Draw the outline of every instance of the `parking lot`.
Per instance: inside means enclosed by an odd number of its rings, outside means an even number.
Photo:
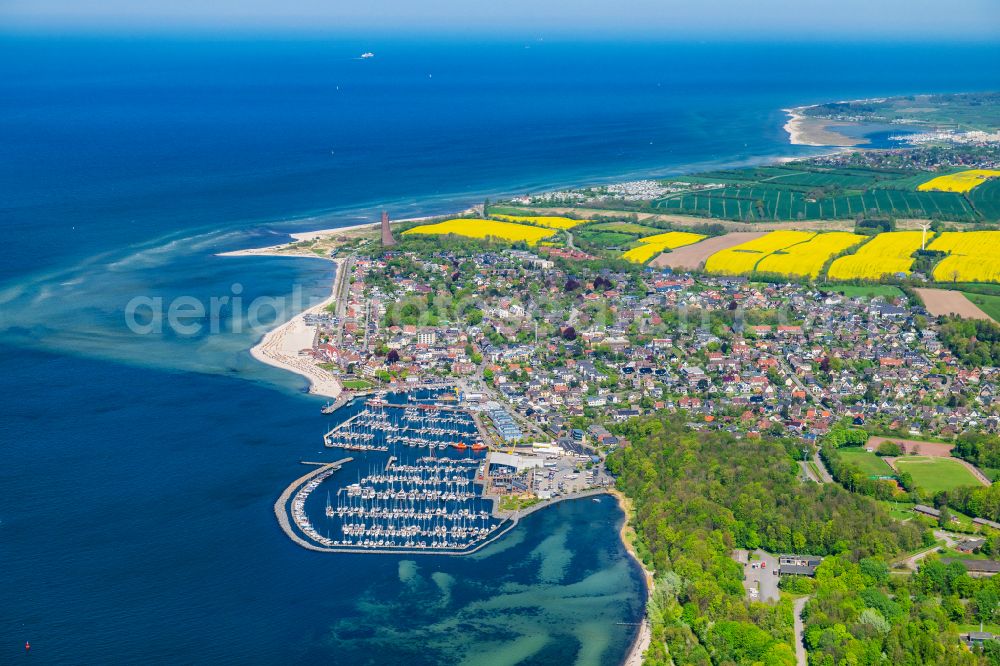
[[[745,550],[736,550],[733,555],[734,559],[744,566],[744,585],[748,598],[753,601],[777,602],[780,597],[778,586],[778,558],[760,550],[749,553]]]
[[[585,469],[586,462],[574,456],[554,456],[546,459],[546,464],[544,468],[534,470],[534,482],[532,490],[541,497],[563,495],[579,491],[599,485],[607,479],[601,464],[596,464],[589,470]]]

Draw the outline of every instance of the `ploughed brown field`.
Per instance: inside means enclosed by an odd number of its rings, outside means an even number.
[[[991,320],[989,316],[960,292],[948,290],[927,288],[917,288],[916,291],[930,314],[937,316],[954,314],[969,319]]]
[[[877,449],[880,444],[887,441],[897,443],[901,445],[905,453],[911,453],[916,452],[920,455],[938,457],[951,457],[951,452],[955,444],[938,442],[929,442],[895,437],[873,436],[866,441],[865,448]]]
[[[651,267],[668,267],[674,270],[685,270],[696,269],[702,266],[709,257],[717,252],[749,241],[764,236],[767,232],[733,232],[720,236],[709,238],[694,244],[676,249],[671,252],[661,254],[650,262]]]

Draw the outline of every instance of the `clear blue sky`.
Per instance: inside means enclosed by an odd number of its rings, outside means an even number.
[[[351,31],[361,29],[462,32],[496,31],[526,35],[636,31],[673,38],[707,39],[740,36],[750,39],[780,39],[851,35],[867,38],[917,37],[939,40],[961,38],[1000,41],[1000,0],[406,0],[0,0],[0,25],[30,28],[143,29],[310,30]]]

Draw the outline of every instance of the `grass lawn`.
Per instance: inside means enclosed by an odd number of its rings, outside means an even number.
[[[883,500],[875,500],[884,507],[893,518],[903,521],[911,519],[916,515],[911,508],[915,505],[908,502],[902,502]]]
[[[898,288],[892,285],[827,285],[822,288],[838,292],[849,298],[871,298],[878,296],[889,299],[903,296],[903,292]]]
[[[582,229],[632,234],[643,236],[653,235],[663,233],[663,229],[627,222],[607,222],[587,226]]]
[[[976,624],[957,624],[958,632],[961,633],[976,632],[980,631],[980,626],[977,622]],[[985,631],[995,634],[1000,634],[1000,624],[985,623],[982,628]]]
[[[897,459],[896,466],[900,472],[905,471],[911,475],[915,484],[928,493],[935,493],[942,490],[946,491],[963,486],[980,486],[979,482],[966,467],[954,459],[923,456],[905,456]]]
[[[585,226],[584,230],[576,232],[575,237],[579,240],[603,248],[623,248],[630,247],[636,239],[634,235],[608,231],[587,231]]]
[[[958,559],[981,560],[991,559],[991,557],[981,553],[965,553],[946,547],[941,547],[941,557],[946,557]]]
[[[541,501],[535,497],[501,496],[499,499],[499,509],[503,511],[516,511],[525,509]]]
[[[980,471],[989,479],[994,482],[1000,480],[1000,468],[979,467]]]
[[[895,476],[894,470],[881,458],[873,453],[867,451],[861,447],[840,448],[838,452],[844,460],[853,464],[860,468],[863,473],[874,476]]]
[[[371,383],[365,380],[359,380],[346,380],[342,382],[343,388],[349,390],[355,390],[355,391],[368,389],[372,387]]]
[[[996,321],[1000,322],[1000,295],[989,295],[966,292],[964,292],[967,298],[980,308],[989,316]]]

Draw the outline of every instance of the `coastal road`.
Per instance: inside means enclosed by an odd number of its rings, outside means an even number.
[[[337,342],[338,346],[342,346],[343,342],[343,336],[344,318],[348,301],[350,282],[350,278],[356,256],[352,254],[340,264],[336,278],[336,286],[337,296],[335,312],[338,319],[337,324]]]
[[[803,639],[804,625],[802,614],[805,606],[811,597],[807,596],[795,600],[793,605],[794,625],[794,633],[795,649],[797,666],[807,666],[808,662],[807,655]]]

